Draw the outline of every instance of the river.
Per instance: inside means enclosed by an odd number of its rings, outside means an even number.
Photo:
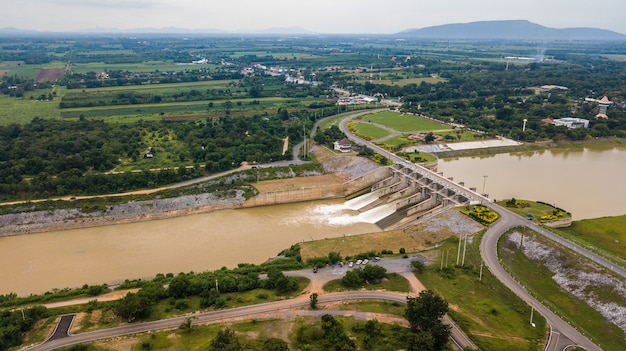
[[[160,273],[214,270],[225,266],[231,268],[240,263],[261,263],[297,242],[380,231],[373,223],[385,214],[370,213],[362,214],[348,208],[343,200],[331,200],[232,210],[225,210],[176,218],[44,233],[0,238],[0,295],[14,292],[21,296],[33,293],[41,293],[55,288],[76,287],[85,284],[113,283],[128,278],[148,278]]]
[[[574,220],[623,215],[626,214],[626,187],[623,183],[626,179],[626,147],[612,147],[584,146],[566,150],[560,149],[493,155],[493,156],[446,159],[439,160],[438,171],[458,182],[465,182],[466,187],[475,187],[478,192],[486,192],[491,199],[507,199],[511,198],[540,201],[556,205],[572,213]]]

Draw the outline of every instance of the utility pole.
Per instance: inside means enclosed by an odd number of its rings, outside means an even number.
[[[485,194],[485,190],[486,180],[488,176],[489,175],[483,175],[484,180],[483,183],[482,195],[484,196]]]
[[[467,240],[467,233],[465,236],[464,248],[463,249],[462,266],[464,266],[465,256],[466,252]]]
[[[215,279],[216,291],[219,293],[218,279]]]
[[[484,262],[481,260],[480,272],[479,277],[479,281],[482,281],[483,270]]]
[[[460,265],[459,264],[460,253],[461,247],[462,237],[459,237],[459,242],[457,255],[456,266]]]

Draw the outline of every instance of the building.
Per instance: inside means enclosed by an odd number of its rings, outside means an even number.
[[[584,128],[588,128],[589,122],[589,120],[577,118],[563,118],[559,119],[554,119],[552,123],[556,126],[564,126],[568,128],[569,129]]]
[[[598,101],[599,107],[599,111],[597,115],[595,116],[596,120],[598,118],[608,119],[607,110],[609,106],[612,102],[609,100],[607,96],[605,96],[600,100]]]
[[[352,152],[352,145],[350,141],[346,138],[340,140],[333,143],[334,149],[336,151],[341,151],[339,152],[345,153]]]

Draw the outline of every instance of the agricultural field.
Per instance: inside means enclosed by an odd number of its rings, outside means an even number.
[[[39,101],[34,98],[32,99],[27,98],[21,99],[17,99],[7,96],[0,95],[0,118],[0,125],[7,125],[13,123],[21,124],[30,122],[34,117],[38,117],[46,119],[61,117],[58,107],[58,100],[46,101]],[[34,97],[36,93],[29,94]]]
[[[89,63],[80,63],[72,65],[72,71],[75,73],[101,72],[118,70],[136,73],[141,72],[153,72],[157,71],[166,72],[177,72],[194,69],[209,69],[214,70],[218,65],[201,64],[179,64],[170,62],[158,61],[147,61],[149,62],[116,64],[110,63],[97,62]]]
[[[55,80],[61,77],[65,74],[65,69],[63,68],[45,68],[40,70],[37,74],[34,79],[36,82],[51,81]]]

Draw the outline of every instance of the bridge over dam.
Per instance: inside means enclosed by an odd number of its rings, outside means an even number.
[[[373,223],[385,230],[398,229],[409,225],[416,220],[437,214],[451,207],[468,204],[482,198],[471,189],[466,188],[426,168],[402,160],[392,166],[378,168],[360,177],[345,182],[341,184],[331,184],[324,186],[309,187],[262,193],[246,201],[242,207],[251,207],[335,198],[345,198],[350,199],[341,207],[351,210],[358,211],[360,219],[365,222]]]
[[[360,212],[376,214],[378,219],[375,223],[382,229],[397,229],[408,225],[418,219],[438,213],[451,207],[469,204],[477,198],[475,193],[429,170],[406,163],[397,163],[392,166],[384,168],[386,177],[363,190],[364,194],[349,200],[347,206]]]

